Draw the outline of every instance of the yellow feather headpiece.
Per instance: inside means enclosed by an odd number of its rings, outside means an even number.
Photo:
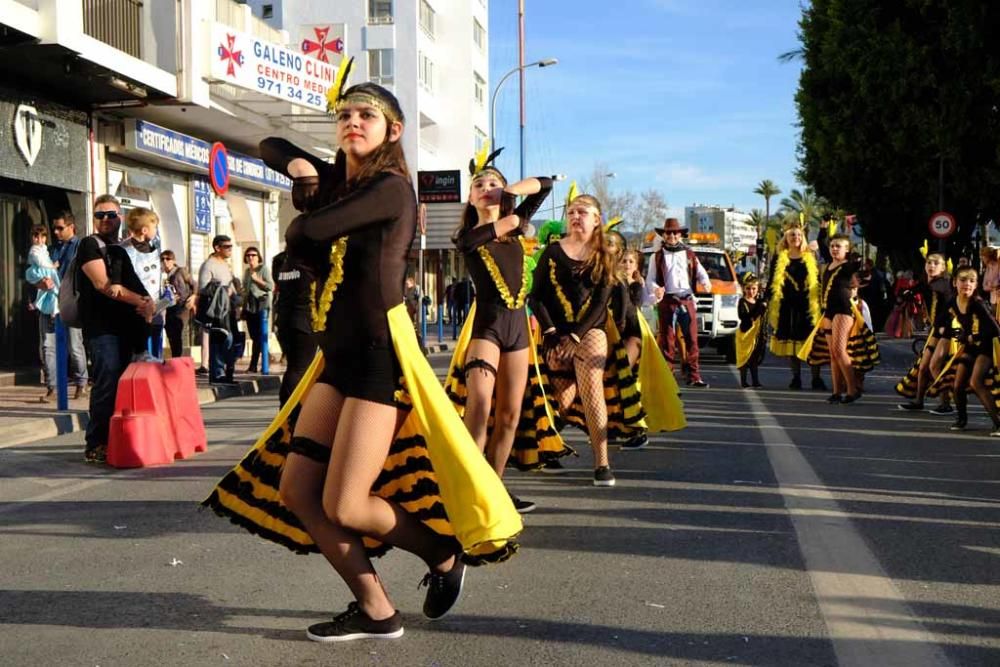
[[[506,184],[506,179],[500,171],[493,164],[494,160],[501,154],[504,148],[502,147],[491,153],[489,142],[484,142],[482,147],[469,162],[469,172],[471,177],[475,178],[487,172],[495,173]]]
[[[605,224],[604,229],[605,232],[609,232],[619,225],[623,222],[623,218],[620,216],[616,216],[612,218]]]
[[[579,192],[576,181],[572,181],[570,184],[567,195],[565,200],[565,204],[563,210],[563,218],[565,219],[567,210],[574,199],[579,196]]]
[[[925,239],[922,246],[920,247],[919,251],[922,257],[926,260],[929,250],[928,241]]]
[[[342,59],[334,81],[327,92],[327,109],[329,113],[334,113],[338,104],[342,97],[345,89],[349,73],[353,66],[354,58],[349,58],[345,55]]]

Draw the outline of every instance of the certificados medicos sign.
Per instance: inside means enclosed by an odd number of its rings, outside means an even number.
[[[212,24],[212,42],[213,48],[210,71],[212,78],[298,105],[321,111],[326,111],[326,93],[336,77],[337,67],[320,61],[271,42],[264,41],[250,34],[238,31],[224,24],[216,22]]]

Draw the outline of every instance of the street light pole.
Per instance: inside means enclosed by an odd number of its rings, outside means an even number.
[[[553,183],[553,188],[550,194],[551,200],[551,207],[550,220],[555,220],[556,198],[556,193],[555,186]],[[550,177],[554,183],[560,181],[566,180],[567,176],[564,174],[555,174]]]
[[[490,133],[489,138],[491,150],[495,150],[495,127],[496,105],[498,94],[503,84],[513,75],[521,71],[522,67],[515,67],[503,75],[495,87],[491,97],[490,128]],[[554,58],[545,59],[526,64],[523,68],[536,67],[542,68],[558,64],[558,59]]]

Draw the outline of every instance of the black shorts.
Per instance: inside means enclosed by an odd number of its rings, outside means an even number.
[[[847,288],[839,290],[831,290],[823,313],[824,317],[832,320],[835,315],[846,315],[853,316],[853,312],[851,303],[850,292]]]
[[[529,348],[530,340],[526,314],[524,308],[510,310],[503,305],[495,304],[477,304],[476,312],[471,335],[472,339],[481,339],[489,341],[497,345],[502,353],[511,352]]]
[[[385,343],[373,342],[366,344],[361,344],[350,347],[324,348],[325,367],[317,381],[333,386],[345,397],[355,398],[398,407],[396,391],[402,387],[402,371],[391,342]]]

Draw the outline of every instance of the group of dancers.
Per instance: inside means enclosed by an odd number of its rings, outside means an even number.
[[[802,390],[801,365],[804,360],[811,369],[813,390],[826,390],[826,385],[820,374],[821,366],[831,366],[832,392],[827,400],[831,403],[850,404],[858,400],[863,392],[864,375],[880,362],[880,355],[866,304],[858,296],[860,262],[852,253],[851,240],[847,235],[822,233],[819,240],[829,250],[829,261],[820,269],[819,251],[809,244],[802,223],[795,222],[786,226],[773,261],[771,276],[763,293],[757,276],[751,273],[743,276],[743,294],[738,305],[739,327],[736,337],[737,364],[743,388],[760,386],[758,368],[768,348],[774,356],[789,358],[792,375],[789,389]],[[748,371],[753,384],[747,382]]]
[[[833,388],[829,403],[853,404],[864,392],[864,375],[881,361],[866,304],[857,296],[859,261],[851,255],[851,240],[845,235],[820,234],[819,243],[826,243],[830,259],[821,270],[817,250],[809,245],[801,223],[787,225],[775,256],[771,277],[762,295],[758,277],[748,273],[743,279],[743,294],[738,307],[740,326],[735,340],[742,387],[759,387],[758,367],[768,349],[776,356],[789,357],[792,374],[790,389],[802,389],[801,362],[806,361],[812,369],[812,389],[826,389],[819,368],[829,363]],[[899,409],[910,412],[923,412],[925,397],[940,397],[940,404],[927,411],[936,415],[956,415],[950,430],[961,431],[968,427],[967,393],[975,393],[992,421],[991,437],[1000,437],[1000,327],[995,310],[978,295],[980,274],[972,266],[961,266],[950,276],[947,257],[937,252],[925,255],[925,279],[916,286],[929,328],[927,340],[910,369],[894,389],[909,401],[899,404]]]
[[[674,430],[685,426],[677,385],[636,305],[636,257],[628,253],[622,238],[606,230],[599,200],[585,194],[568,203],[566,236],[548,243],[531,269],[522,239],[529,219],[551,190],[551,180],[532,177],[510,185],[485,152],[472,161],[469,200],[455,238],[477,288],[475,309],[466,322],[444,387],[437,379],[421,351],[403,301],[404,274],[416,227],[416,203],[401,142],[406,120],[395,96],[371,82],[346,87],[347,64],[331,89],[330,108],[335,117],[339,150],[334,164],[327,163],[280,139],[266,139],[260,148],[268,165],[293,179],[293,201],[300,212],[286,231],[286,264],[312,279],[310,308],[321,351],[264,433],[241,462],[220,481],[204,504],[252,532],[301,553],[322,552],[356,598],[342,614],[308,627],[307,638],[322,642],[401,637],[403,624],[370,560],[394,545],[417,555],[426,563],[424,615],[433,620],[445,616],[461,595],[466,566],[507,560],[517,549],[523,514],[535,506],[508,493],[501,482],[508,463],[525,470],[554,464],[573,451],[558,433],[568,423],[586,431],[594,454],[593,485],[614,486],[608,440],[618,439],[639,448],[649,430]]]

